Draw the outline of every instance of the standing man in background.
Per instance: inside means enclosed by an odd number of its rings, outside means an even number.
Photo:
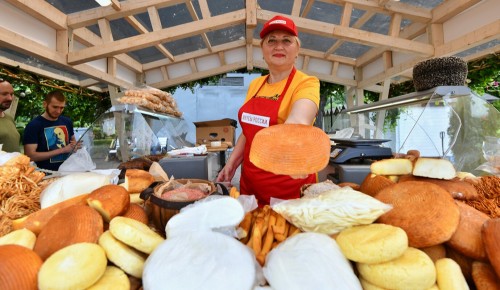
[[[59,167],[68,157],[70,153],[77,150],[80,146],[75,139],[72,121],[67,117],[61,116],[66,104],[66,99],[62,92],[57,90],[49,93],[45,98],[43,105],[45,112],[41,115],[33,119],[26,127],[24,133],[24,153],[28,156],[36,163],[39,168],[57,171]]]
[[[10,107],[14,98],[14,91],[13,87],[9,82],[4,80],[0,78],[0,144],[2,144],[2,151],[9,152],[20,152],[20,135],[16,128],[15,123],[13,117],[5,113]]]

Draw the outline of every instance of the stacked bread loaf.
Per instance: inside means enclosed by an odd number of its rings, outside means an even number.
[[[149,87],[142,89],[129,89],[124,92],[124,96],[118,99],[119,102],[126,104],[133,104],[159,113],[163,113],[179,117],[183,114],[179,111],[175,100],[170,93],[154,88]]]

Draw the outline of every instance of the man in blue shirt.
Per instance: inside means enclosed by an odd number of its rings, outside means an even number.
[[[23,141],[24,145],[24,154],[30,157],[30,159],[36,163],[39,168],[57,171],[62,163],[68,158],[69,154],[81,146],[77,143],[74,134],[72,121],[68,118],[62,115],[67,100],[61,91],[51,91],[46,97],[43,103],[45,111],[42,115],[35,117],[25,128]]]

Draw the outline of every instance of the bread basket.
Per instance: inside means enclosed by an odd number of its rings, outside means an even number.
[[[177,214],[184,207],[197,201],[201,200],[201,199],[190,201],[172,201],[166,200],[154,195],[155,188],[161,184],[161,182],[155,182],[139,194],[140,198],[145,201],[145,206],[150,216],[150,220],[154,226],[161,234],[165,235],[165,227],[170,218]],[[216,194],[229,196],[229,192],[223,184],[200,179],[176,179],[176,181],[183,184],[187,184],[188,182],[199,183],[205,183],[209,185],[211,189],[209,194],[205,197]],[[223,193],[220,193],[217,190],[218,185]]]

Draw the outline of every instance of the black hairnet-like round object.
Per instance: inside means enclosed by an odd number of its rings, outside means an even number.
[[[450,56],[452,57],[447,57],[435,58],[420,62],[413,67],[413,81],[416,91],[421,91],[433,88],[439,86],[461,86],[465,85],[468,70],[466,62],[462,58]]]

